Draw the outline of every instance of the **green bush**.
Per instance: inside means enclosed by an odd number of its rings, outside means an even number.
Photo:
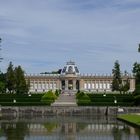
[[[88,95],[86,94],[85,94],[77,99],[82,100],[89,100],[90,102],[90,99]]]
[[[45,102],[43,103],[50,101],[48,102],[52,102],[51,103],[55,101],[56,98],[57,100],[57,97],[51,90],[49,91],[45,94],[42,96],[41,101],[41,102]]]
[[[56,96],[58,97],[60,93],[60,91],[58,90],[56,90],[55,93]]]
[[[85,95],[85,93],[83,92],[77,92],[76,97],[76,99],[79,99]]]

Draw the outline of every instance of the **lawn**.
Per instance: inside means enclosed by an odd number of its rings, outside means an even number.
[[[133,125],[140,127],[140,115],[132,114],[126,114],[124,115],[120,115],[117,117],[118,119],[126,122]]]

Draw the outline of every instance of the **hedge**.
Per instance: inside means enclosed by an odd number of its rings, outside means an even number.
[[[96,93],[98,94],[92,93],[87,93],[81,92],[83,93],[77,93],[77,104],[81,106],[88,106],[86,105],[93,106],[130,106],[134,105],[134,96],[131,94],[110,94],[112,93],[108,94],[102,93],[103,94]],[[89,96],[89,100],[86,100],[85,98],[85,100],[81,97],[85,97],[83,96],[87,95]],[[115,105],[114,100],[117,100],[117,102]]]
[[[114,102],[83,102],[82,100],[78,100],[77,103],[79,106],[132,106],[133,104],[134,103],[129,103],[119,102],[115,104]]]
[[[140,105],[140,95],[136,95],[138,96],[135,96],[134,101],[135,105]]]
[[[43,103],[42,104],[41,99],[44,94],[45,93],[40,93],[42,94],[31,94],[31,96],[30,96],[27,94],[0,94],[0,105],[5,106],[10,106],[8,105],[13,106],[22,106],[37,105],[50,105],[52,101],[53,100],[49,101],[49,99],[47,102]],[[16,100],[16,103],[13,103],[14,100]]]
[[[46,93],[33,94],[32,93],[30,97],[29,94],[14,94],[6,93],[4,94],[0,94],[0,99],[3,98],[8,98],[6,97],[11,98],[23,98],[27,97],[34,98],[40,98]]]
[[[15,102],[17,103],[9,102],[1,102],[0,105],[5,106],[38,106],[45,105],[49,105],[52,103],[48,102],[44,103],[40,102]]]

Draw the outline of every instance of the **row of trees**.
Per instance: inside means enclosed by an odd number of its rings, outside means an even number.
[[[118,91],[123,92],[121,91],[126,92],[128,89],[129,91],[129,79],[127,79],[125,83],[123,83],[121,74],[119,61],[116,61],[114,65],[114,69],[112,71],[113,76],[112,87],[112,91]],[[133,68],[132,71],[136,81],[136,87],[135,92],[136,94],[140,94],[140,63],[136,62],[133,64]],[[138,51],[140,54],[140,45],[139,43]]]
[[[9,92],[10,93],[18,93],[16,94],[22,93],[20,94],[24,93],[28,93],[30,84],[28,80],[27,82],[24,75],[24,72],[22,68],[20,67],[22,66],[18,66],[14,68],[13,64],[11,63],[13,62],[10,62],[6,73],[0,73],[0,92],[3,93]]]
[[[128,91],[130,87],[128,86],[130,85],[128,77],[127,79],[124,80],[126,81],[122,80],[123,77],[121,76],[123,76],[120,70],[120,65],[118,60],[116,61],[115,62],[114,67],[112,71],[113,76],[112,87],[112,91],[119,91],[120,93],[123,92],[124,92],[124,93]],[[125,72],[124,76],[128,73],[126,72]]]

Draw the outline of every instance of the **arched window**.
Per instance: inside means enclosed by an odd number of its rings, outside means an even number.
[[[73,67],[71,66],[69,66],[68,71],[68,73],[72,73],[73,71]]]
[[[62,73],[65,73],[66,71],[66,67],[64,67],[64,70],[63,68]]]

